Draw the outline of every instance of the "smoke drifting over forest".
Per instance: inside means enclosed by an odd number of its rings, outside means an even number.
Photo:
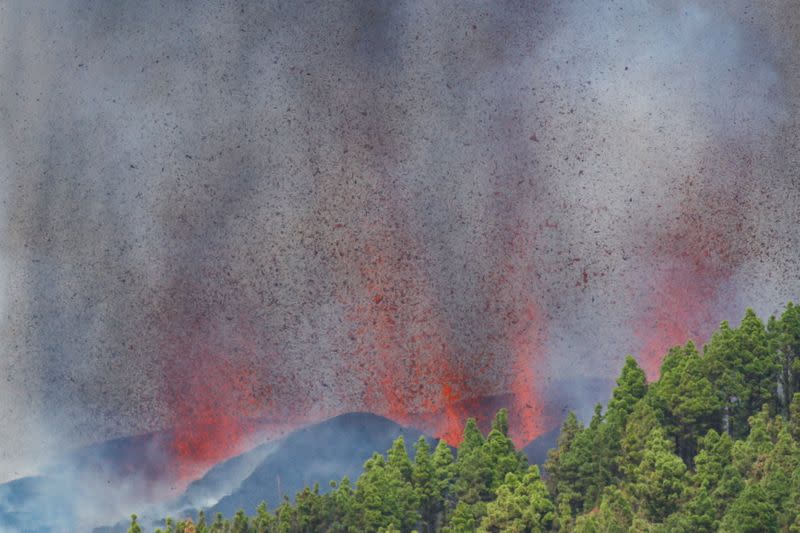
[[[0,404],[0,480],[28,473],[53,450],[168,428],[177,436],[171,446],[181,468],[214,462],[242,448],[253,430],[288,428],[343,412],[369,410],[455,440],[474,399],[507,397],[519,444],[550,428],[563,413],[552,398],[582,411],[603,398],[584,384],[614,378],[626,353],[634,354],[652,378],[667,347],[693,338],[702,343],[721,319],[739,320],[747,304],[766,316],[800,294],[800,151],[800,42],[800,7],[794,2],[563,2],[361,2],[17,2],[0,5],[0,174],[2,178],[2,330]]]

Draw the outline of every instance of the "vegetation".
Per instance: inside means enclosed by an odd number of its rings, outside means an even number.
[[[385,456],[375,453],[354,485],[345,477],[323,495],[316,485],[297,494],[293,503],[287,499],[270,512],[263,503],[252,518],[240,511],[228,521],[217,515],[209,524],[201,513],[198,522],[167,520],[164,532],[410,532],[610,532],[800,532],[800,308],[789,304],[781,316],[765,324],[749,309],[737,329],[724,322],[700,354],[692,343],[671,349],[662,362],[660,380],[649,384],[633,357],[627,358],[605,413],[599,405],[587,427],[572,412],[563,423],[557,447],[550,451],[542,476],[537,466],[530,466],[509,440],[507,412],[500,410],[488,435],[482,435],[473,419],[466,423],[463,441],[455,455],[442,441],[432,450],[423,437],[415,445],[414,460],[409,459],[403,439],[398,439]],[[140,532],[134,516],[130,532]]]

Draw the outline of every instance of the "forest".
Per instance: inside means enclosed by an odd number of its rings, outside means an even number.
[[[507,411],[499,410],[487,435],[482,433],[472,418],[465,424],[462,443],[455,451],[442,441],[433,447],[423,436],[413,446],[412,455],[401,438],[385,454],[375,453],[365,464],[359,479],[331,481],[327,491],[314,484],[270,510],[264,502],[251,517],[240,511],[234,516],[197,517],[178,521],[167,518],[159,533],[370,532],[574,532],[578,533],[673,532],[800,532],[800,307],[789,303],[780,315],[764,322],[749,308],[737,328],[723,322],[701,351],[692,342],[672,348],[662,361],[659,380],[649,383],[634,357],[627,357],[606,408],[598,404],[587,426],[571,412],[563,422],[556,448],[550,450],[544,466],[530,465],[510,440]],[[140,533],[142,528],[133,515],[128,533]]]

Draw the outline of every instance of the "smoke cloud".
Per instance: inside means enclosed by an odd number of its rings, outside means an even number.
[[[44,2],[0,5],[0,126],[2,321],[0,408],[0,480],[32,472],[53,450],[168,428],[182,479],[242,449],[255,431],[282,430],[339,413],[367,410],[426,429],[453,442],[474,398],[508,398],[517,443],[525,443],[555,425],[566,407],[585,413],[604,397],[627,352],[635,354],[652,378],[667,347],[692,338],[702,343],[721,319],[738,321],[746,305],[771,314],[800,292],[800,184],[797,177],[800,91],[799,6],[787,1],[488,2],[276,1],[266,2]]]

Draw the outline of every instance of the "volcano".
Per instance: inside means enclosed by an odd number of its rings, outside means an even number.
[[[360,474],[364,463],[374,452],[385,453],[397,437],[402,436],[410,453],[414,442],[422,435],[420,431],[400,425],[386,418],[368,413],[350,413],[298,430],[280,442],[275,450],[229,495],[223,498],[209,510],[211,515],[221,511],[227,517],[241,508],[252,513],[261,501],[266,501],[271,508],[276,506],[286,497],[293,498],[295,493],[318,482],[322,491],[327,490],[329,480],[339,481],[344,475],[355,481]]]
[[[151,513],[145,513],[142,523],[170,514],[175,517],[196,516],[199,509],[204,507],[209,517],[218,512],[229,515],[242,508],[252,513],[263,500],[272,508],[276,506],[286,497],[292,498],[299,490],[318,482],[323,493],[329,488],[328,482],[347,476],[353,481],[360,475],[364,462],[375,452],[386,452],[397,437],[402,435],[413,457],[413,444],[423,433],[418,430],[400,425],[384,417],[368,413],[347,413],[300,429],[279,440],[265,443],[216,465],[203,476],[190,484],[182,495],[170,503],[154,506]],[[95,529],[95,533],[114,533],[127,531],[128,521],[123,519],[115,525]],[[433,445],[435,440],[428,437]]]
[[[73,523],[93,527],[122,520],[116,525],[99,531],[127,531],[125,518],[131,512],[157,517],[191,515],[204,508],[210,513],[220,512],[229,515],[241,508],[251,512],[263,500],[273,507],[305,486],[319,483],[321,491],[327,490],[329,481],[348,476],[354,481],[360,473],[364,462],[375,452],[386,452],[395,438],[402,434],[411,453],[413,441],[424,435],[432,441],[443,436],[436,433],[443,419],[456,413],[468,413],[485,433],[489,430],[492,418],[499,409],[515,405],[511,393],[459,400],[447,410],[409,414],[405,420],[395,420],[372,413],[358,412],[344,414],[299,427],[273,417],[252,418],[239,425],[253,428],[238,446],[245,451],[227,456],[211,464],[200,465],[203,469],[192,479],[185,479],[186,469],[180,466],[174,443],[184,433],[169,430],[115,439],[90,445],[68,453],[42,472],[42,476],[18,479],[0,486],[0,528],[17,528],[19,523],[31,524],[32,530],[48,531],[65,516]],[[587,414],[592,401],[607,395],[612,385],[607,379],[589,380],[554,380],[542,389],[546,400],[543,410],[535,414],[543,432],[523,449],[531,462],[541,464],[558,434],[558,426],[568,406],[577,408],[580,414]],[[218,432],[200,433],[205,438],[213,438]],[[57,510],[52,513],[39,513],[42,508]],[[511,410],[510,419],[512,427],[516,421]]]

